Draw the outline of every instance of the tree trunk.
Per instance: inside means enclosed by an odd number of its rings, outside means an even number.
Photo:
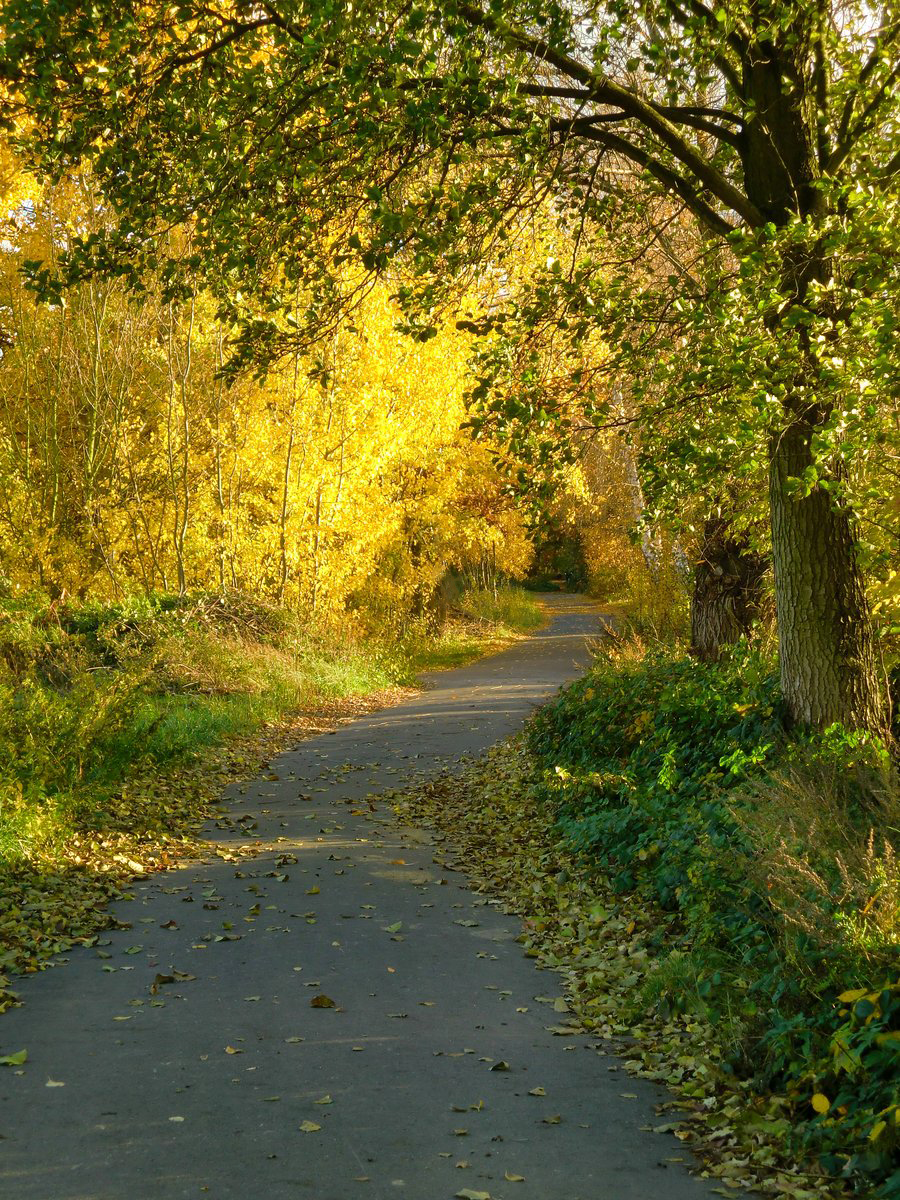
[[[784,396],[785,427],[774,432],[770,446],[770,505],[782,690],[790,722],[822,729],[836,722],[885,734],[890,730],[886,683],[879,665],[857,551],[856,531],[850,515],[839,506],[839,499],[817,484],[808,491],[803,472],[813,467],[821,478],[825,464],[814,459],[813,435],[829,418],[827,407],[817,409],[811,399],[818,394],[818,347],[808,339],[795,393]],[[800,64],[811,60],[800,45],[777,48],[758,17],[759,40],[745,63],[744,83],[755,110],[742,135],[741,151],[747,195],[773,225],[784,226],[797,216],[813,225],[827,215],[827,195],[818,185],[820,174],[816,140],[814,92],[811,79]],[[799,328],[812,310],[807,307],[810,283],[827,284],[834,269],[821,245],[811,240],[787,249],[783,264],[782,290],[785,300],[771,316],[770,333],[776,342],[798,306],[804,307]],[[839,483],[839,467],[832,470],[831,481]]]
[[[885,732],[889,725],[888,705],[857,556],[857,536],[850,517],[823,488],[816,486],[807,494],[791,495],[789,480],[802,478],[805,468],[814,463],[811,449],[812,427],[799,419],[774,437],[770,451],[770,499],[782,691],[792,721],[821,728],[840,722],[850,727]]]
[[[705,521],[702,547],[694,571],[694,584],[691,602],[691,653],[704,661],[716,661],[723,647],[736,641],[750,630],[753,620],[759,615],[762,592],[762,582],[767,566],[765,558],[751,551],[746,537],[732,533],[728,517],[717,515]]]

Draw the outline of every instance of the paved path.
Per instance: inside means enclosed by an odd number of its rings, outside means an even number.
[[[370,813],[363,797],[489,745],[520,726],[530,709],[587,666],[587,643],[599,630],[599,617],[569,597],[554,597],[554,623],[535,637],[467,668],[437,675],[424,695],[303,743],[272,762],[271,775],[230,791],[231,828],[214,831],[222,842],[262,838],[262,854],[237,864],[217,859],[141,882],[115,912],[133,928],[111,932],[99,947],[73,950],[66,965],[22,982],[25,1006],[0,1018],[0,1053],[28,1048],[29,1062],[21,1073],[0,1067],[0,1195],[5,1200],[257,1200],[448,1199],[464,1188],[505,1200],[696,1200],[711,1191],[678,1163],[679,1142],[643,1131],[663,1094],[594,1052],[590,1038],[553,1036],[545,1027],[560,1019],[540,997],[558,996],[558,980],[521,955],[516,921],[466,889],[463,878],[434,864],[427,835],[398,829],[385,811]],[[334,1000],[335,1008],[310,1005],[319,996]]]

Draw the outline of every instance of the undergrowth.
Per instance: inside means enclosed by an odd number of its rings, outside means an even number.
[[[290,611],[239,595],[137,596],[118,603],[52,603],[35,600],[0,600],[0,1011],[15,999],[5,974],[38,969],[73,940],[91,936],[107,922],[103,903],[136,872],[164,867],[197,850],[196,831],[230,773],[253,767],[234,747],[294,714],[414,683],[419,672],[470,661],[512,632],[510,620],[483,623],[457,622],[436,633],[416,626],[356,642],[308,625]]]
[[[900,805],[886,750],[874,738],[835,726],[821,734],[785,735],[774,663],[743,645],[715,666],[659,649],[645,653],[611,653],[539,715],[530,729],[530,745],[540,764],[543,795],[567,844],[607,878],[614,891],[638,896],[674,916],[667,944],[660,954],[662,973],[643,994],[665,1011],[694,1011],[713,1025],[728,1068],[764,1091],[785,1097],[795,1126],[792,1138],[798,1153],[815,1152],[825,1172],[889,1196],[900,1195],[900,1175],[895,1169],[900,1129],[900,881],[896,853],[900,832]]]
[[[459,614],[464,618],[473,619],[498,629],[513,632],[523,632],[541,627],[545,619],[540,606],[526,590],[522,588],[505,585],[494,588],[474,588],[464,593],[457,605]]]

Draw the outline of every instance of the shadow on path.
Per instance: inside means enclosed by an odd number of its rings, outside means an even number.
[[[548,629],[472,666],[430,677],[430,691],[301,744],[273,761],[270,775],[228,791],[230,820],[210,833],[221,849],[258,842],[260,854],[236,863],[219,858],[135,884],[133,901],[114,910],[132,928],[113,931],[97,947],[70,952],[67,965],[21,983],[25,1007],[4,1015],[0,1028],[5,1053],[28,1047],[28,1065],[0,1071],[0,1195],[6,1200],[256,1200],[386,1198],[448,1200],[465,1188],[501,1200],[693,1200],[710,1195],[712,1186],[688,1175],[679,1142],[647,1132],[662,1091],[625,1075],[586,1035],[554,1036],[559,980],[521,955],[516,921],[466,889],[463,878],[434,863],[427,833],[399,828],[365,797],[484,749],[521,726],[531,710],[589,664],[589,643],[601,630],[600,615],[571,596],[546,597],[555,617]]]

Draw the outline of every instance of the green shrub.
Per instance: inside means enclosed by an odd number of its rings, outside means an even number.
[[[714,1024],[732,1071],[784,1096],[793,1109],[796,1152],[815,1150],[827,1172],[852,1178],[866,1194],[900,1197],[900,1177],[894,1172],[900,1127],[900,875],[897,854],[900,807],[886,751],[876,739],[835,726],[821,733],[787,736],[782,726],[775,664],[759,651],[740,644],[717,664],[703,664],[666,649],[611,651],[531,722],[529,744],[541,765],[543,794],[567,843],[617,890],[672,914],[656,944],[661,963],[634,1004],[655,1003],[662,1011],[699,1012]]]
[[[772,758],[781,740],[776,679],[771,665],[743,646],[721,665],[704,664],[659,648],[642,659],[627,662],[612,654],[601,659],[590,674],[567,689],[557,703],[543,710],[531,725],[531,748],[553,767],[547,782],[564,833],[575,847],[596,859],[619,889],[633,889],[639,881],[662,906],[691,913],[694,934],[702,932],[702,913],[713,908],[717,928],[723,903],[731,911],[729,853],[743,838],[723,798],[725,790],[761,771]],[[726,876],[716,874],[724,864]]]

